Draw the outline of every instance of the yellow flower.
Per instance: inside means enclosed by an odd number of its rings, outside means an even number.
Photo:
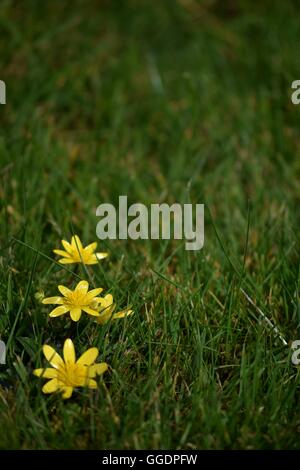
[[[113,296],[110,294],[108,294],[103,298],[100,297],[98,301],[99,303],[98,309],[99,313],[99,315],[96,319],[98,323],[103,324],[104,324],[110,320],[114,320],[120,318],[126,317],[132,314],[134,310],[126,309],[122,310],[117,313],[113,313],[117,305],[113,303]]]
[[[98,308],[101,298],[96,296],[101,293],[103,289],[99,288],[88,291],[89,285],[87,281],[80,281],[77,285],[74,291],[73,291],[62,285],[58,285],[58,289],[63,296],[64,297],[57,296],[43,299],[42,304],[52,304],[59,305],[48,315],[51,317],[57,317],[69,312],[72,320],[76,322],[79,320],[83,311],[90,315],[97,317],[99,316]]]
[[[71,237],[71,244],[65,240],[61,241],[65,251],[58,249],[53,250],[54,253],[63,257],[57,261],[62,264],[82,263],[88,265],[97,264],[99,260],[107,257],[109,253],[101,252],[95,253],[97,246],[97,242],[92,243],[84,248],[80,239],[77,235]]]
[[[63,359],[50,345],[43,345],[43,352],[47,360],[52,366],[52,368],[42,368],[33,370],[33,374],[39,377],[50,379],[42,388],[43,393],[48,394],[58,391],[61,392],[64,399],[70,398],[75,387],[80,387],[97,388],[97,382],[93,379],[98,375],[102,375],[108,368],[107,363],[102,363],[94,364],[99,353],[98,349],[94,347],[87,350],[76,362],[76,358],[74,345],[71,339],[66,339],[63,349]]]

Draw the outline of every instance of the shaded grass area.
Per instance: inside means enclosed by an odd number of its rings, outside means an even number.
[[[297,57],[300,23],[296,2],[201,1],[102,1],[46,2],[2,0],[0,8],[0,35],[1,79],[7,83],[7,105],[0,107],[0,227],[0,337],[8,344],[7,365],[0,365],[0,417],[1,423],[0,448],[188,448],[193,449],[256,448],[299,448],[299,370],[290,361],[290,343],[300,337],[299,274],[299,109],[290,102],[291,82],[300,77]],[[117,203],[119,194],[128,194],[128,203],[206,203],[205,247],[199,252],[186,252],[182,241],[101,241],[101,250],[110,252],[110,258],[93,268],[62,268],[50,259],[61,240],[77,232],[86,244],[96,239],[96,207],[103,202]],[[80,389],[69,402],[41,394],[41,381],[31,375],[34,368],[46,364],[40,350],[44,342],[61,349],[67,336],[72,336],[79,354],[92,345],[100,349],[100,359],[109,363],[112,369],[101,379],[98,392]],[[38,301],[34,294],[56,295],[57,283],[73,287],[79,277],[112,293],[121,307],[132,304],[136,313],[130,318],[99,327],[85,317],[75,326],[64,317],[55,320],[48,317],[49,309]],[[289,346],[284,346],[242,294],[241,287],[279,329]]]

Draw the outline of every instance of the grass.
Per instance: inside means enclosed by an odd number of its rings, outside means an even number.
[[[7,344],[7,364],[0,366],[0,399],[0,449],[172,449],[299,449],[299,370],[291,362],[290,342],[300,338],[299,269],[299,188],[300,166],[298,137],[300,108],[291,104],[291,82],[300,78],[297,52],[300,24],[297,2],[204,1],[188,0],[156,2],[145,1],[110,2],[106,1],[43,2],[2,0],[0,8],[0,43],[1,77],[7,85],[7,104],[0,107],[0,308],[0,336]],[[184,241],[108,241],[99,245],[111,255],[97,267],[64,269],[53,261],[52,248],[58,248],[61,240],[77,232],[86,244],[96,240],[96,207],[103,202],[118,203],[118,195],[127,194],[130,203],[205,203],[205,247],[197,253],[184,250]],[[43,381],[31,375],[34,368],[46,365],[40,349],[45,342],[61,350],[65,337],[72,336],[78,353],[94,345],[111,368],[99,382],[98,392],[80,389],[65,403],[57,395],[45,396],[41,391]],[[57,284],[71,285],[88,276],[92,284],[113,293],[120,307],[133,304],[134,316],[98,327],[86,316],[74,327],[66,317],[50,320],[48,306],[41,305],[34,294],[55,295]],[[286,347],[242,293],[242,288],[278,329],[288,343]]]

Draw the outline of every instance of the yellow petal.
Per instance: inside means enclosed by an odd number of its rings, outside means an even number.
[[[81,355],[77,362],[78,365],[85,365],[89,366],[93,364],[99,353],[98,349],[95,347],[89,349]]]
[[[113,296],[110,294],[106,294],[104,298],[100,298],[100,302],[99,302],[102,307],[106,309],[113,305]]]
[[[113,303],[113,298],[112,294],[108,294],[106,295],[105,295],[104,299],[105,299],[108,305],[112,305]]]
[[[64,297],[66,297],[72,293],[72,291],[66,287],[62,285],[60,285],[59,284],[58,289]]]
[[[100,260],[105,258],[108,257],[109,254],[106,252],[99,252],[95,254],[97,259]]]
[[[54,252],[54,253],[60,256],[68,258],[71,256],[67,251],[59,250],[60,249],[56,249],[52,251]]]
[[[113,297],[111,294],[107,294],[104,298],[99,298],[99,305],[98,309],[100,313],[103,317],[104,322],[105,322],[110,319],[111,316],[117,305],[113,303]]]
[[[62,298],[58,296],[53,296],[55,297],[44,298],[42,301],[43,304],[61,304],[63,303],[63,299]]]
[[[72,247],[70,243],[65,240],[61,240],[61,242],[63,246],[67,253],[72,254]]]
[[[72,320],[76,322],[79,321],[79,320],[81,316],[82,311],[81,308],[77,307],[78,308],[72,308],[70,311],[70,315]]]
[[[75,260],[71,257],[69,258],[63,258],[58,260],[59,263],[64,264],[72,264],[77,262],[79,262]]]
[[[67,386],[62,388],[63,393],[62,395],[63,399],[67,399],[71,397],[73,391],[73,387],[67,387]]]
[[[87,379],[85,383],[85,386],[89,388],[96,389],[98,387],[97,382],[93,379]]]
[[[87,281],[83,280],[81,281],[77,284],[77,285],[75,289],[76,291],[79,290],[84,294],[86,294],[88,291],[89,285]]]
[[[100,261],[100,260],[108,257],[108,253],[102,252],[97,252],[99,253],[95,253],[95,255],[94,255],[96,259],[97,262]]]
[[[86,306],[84,306],[83,305],[82,310],[90,315],[95,316],[99,316],[99,312],[98,311],[93,309]]]
[[[93,289],[89,291],[86,295],[86,300],[89,301],[91,300],[98,295],[103,291],[103,288],[95,288],[97,289]]]
[[[127,309],[129,310],[124,310],[114,314],[113,315],[112,319],[114,319],[123,318],[128,316],[132,314],[133,312],[133,310]]]
[[[83,249],[82,244],[80,238],[76,235],[74,236],[72,236],[71,241],[72,248],[76,250],[76,252],[80,252]]]
[[[50,393],[56,392],[58,389],[59,388],[58,381],[56,378],[53,378],[53,379],[49,381],[44,385],[42,389],[43,393],[47,394]]]
[[[99,264],[98,263],[98,261],[95,254],[91,254],[87,256],[85,256],[84,264],[89,265]]]
[[[90,251],[90,253],[94,252],[97,247],[97,242],[94,242],[88,245],[84,248],[84,252],[88,254]]]
[[[57,374],[58,374],[57,370],[53,368],[41,368],[39,369],[35,369],[33,372],[33,374],[39,377],[46,378],[57,378]]]
[[[63,350],[64,360],[66,364],[73,364],[76,362],[76,358],[74,345],[71,339],[66,339],[64,345]]]
[[[108,364],[106,363],[99,363],[101,364],[96,364],[88,367],[88,375],[90,378],[94,378],[97,375],[102,375],[108,368]]]
[[[93,309],[98,310],[99,308],[99,304],[101,299],[98,297],[96,297],[92,299],[89,303],[90,307]]]
[[[61,305],[62,306],[57,307],[53,310],[50,312],[49,316],[53,318],[53,317],[57,317],[62,315],[68,312],[69,310],[70,309],[65,306]]]
[[[62,359],[58,353],[50,346],[48,345],[44,345],[43,348],[43,352],[45,356],[48,361],[53,367],[57,369],[60,367],[64,367],[64,363]]]

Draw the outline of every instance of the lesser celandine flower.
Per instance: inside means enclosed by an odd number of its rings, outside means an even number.
[[[94,380],[97,375],[102,375],[108,368],[107,363],[102,363],[94,364],[99,353],[98,349],[94,347],[89,349],[76,361],[75,348],[71,339],[66,339],[63,349],[63,358],[49,345],[43,345],[43,352],[47,360],[51,364],[52,368],[42,368],[34,370],[34,375],[44,378],[50,379],[42,388],[43,393],[48,394],[56,392],[61,392],[64,399],[70,398],[74,388],[79,387],[97,388],[97,382]]]
[[[42,304],[52,304],[59,305],[48,315],[51,317],[57,317],[63,315],[68,312],[70,312],[71,319],[76,322],[79,320],[83,311],[90,315],[97,317],[100,315],[97,309],[101,299],[97,295],[101,293],[103,289],[101,288],[93,289],[89,291],[89,285],[87,281],[80,281],[73,291],[64,286],[60,285],[59,284],[58,289],[63,296],[64,297],[57,296],[43,299]]]
[[[99,260],[107,257],[108,253],[103,252],[99,252],[95,253],[97,246],[97,242],[92,243],[85,247],[83,247],[82,243],[79,237],[76,235],[71,237],[71,244],[65,240],[61,241],[65,251],[58,249],[53,250],[54,253],[63,257],[57,261],[62,264],[82,263],[88,265],[97,264]]]
[[[110,294],[108,294],[103,298],[100,297],[98,301],[99,303],[98,312],[99,310],[99,315],[96,319],[98,323],[103,324],[111,320],[113,320],[131,315],[133,312],[133,310],[127,309],[117,312],[118,313],[113,313],[116,307],[116,303],[115,305],[113,301],[113,296]]]

